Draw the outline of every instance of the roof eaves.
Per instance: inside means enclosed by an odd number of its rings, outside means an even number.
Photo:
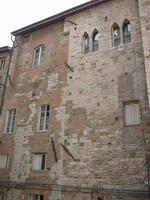
[[[93,1],[89,1],[85,3],[72,8],[57,14],[45,19],[32,24],[17,30],[12,32],[11,34],[15,36],[19,35],[20,34],[27,34],[40,28],[42,28],[46,26],[57,22],[65,19],[67,16],[75,14],[85,9],[87,9],[91,7],[95,6],[101,3],[103,3],[107,1],[110,1],[108,0],[91,0]]]
[[[0,53],[8,51],[11,51],[12,48],[8,46],[2,46],[4,47],[0,47]]]

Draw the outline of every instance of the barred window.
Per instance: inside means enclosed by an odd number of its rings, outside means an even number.
[[[35,170],[45,170],[46,166],[46,154],[40,154],[42,153],[38,154],[34,154],[33,156],[33,160],[32,169]]]
[[[89,52],[89,46],[90,48],[89,43],[89,37],[88,33],[85,32],[83,36],[83,52],[84,54],[88,54]]]
[[[47,131],[48,130],[49,118],[50,110],[50,106],[48,105],[42,105],[40,108],[40,112],[39,127],[39,131]]]
[[[8,167],[8,163],[9,155],[7,154],[0,154],[0,168],[7,168]]]
[[[112,45],[116,47],[120,45],[121,42],[120,29],[118,25],[118,24],[115,23],[112,27]]]
[[[16,109],[12,109],[8,111],[8,115],[7,122],[6,132],[9,133],[13,132],[15,119],[16,111]]]
[[[135,125],[139,125],[141,123],[140,114],[140,109],[139,102],[135,102],[137,101],[133,102],[130,102],[124,103],[124,122],[126,126]]]
[[[44,46],[39,46],[41,47],[37,47],[34,51],[33,66],[33,67],[41,65],[43,61],[44,56],[44,52],[45,48]]]
[[[99,34],[98,30],[95,29],[93,32],[92,40],[93,44],[93,51],[97,51],[99,48]]]
[[[124,19],[123,26],[123,42],[124,44],[132,42],[131,41],[131,25],[129,20],[127,18],[125,21]]]

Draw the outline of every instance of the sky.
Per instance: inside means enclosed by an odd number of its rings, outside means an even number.
[[[0,33],[0,47],[5,46],[12,46],[11,37],[11,32],[38,21],[51,16],[60,12],[66,10],[70,8],[89,1],[90,0],[39,0],[2,0],[1,4],[0,19],[0,28],[1,26]]]

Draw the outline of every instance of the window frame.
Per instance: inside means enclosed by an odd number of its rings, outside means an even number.
[[[34,195],[37,195],[38,196],[37,200],[40,200],[41,198],[41,196],[43,196],[43,200],[44,200],[44,195],[42,194],[36,193],[32,193],[34,194],[30,194],[30,200],[36,200],[34,197]]]
[[[90,53],[90,38],[88,33],[86,32],[84,32],[82,39],[82,50],[84,55],[86,55]],[[88,45],[85,44],[86,38],[88,41]]]
[[[34,68],[35,68],[41,65],[42,63],[43,65],[45,50],[45,45],[40,45],[38,46],[34,49],[33,57],[32,66]],[[36,58],[37,54],[36,51],[38,51],[39,50],[38,58]]]
[[[43,172],[47,170],[47,166],[46,168],[47,164],[47,153],[44,152],[40,153],[42,152],[38,153],[40,152],[36,153],[33,153],[32,156],[32,170],[35,171],[39,171]],[[40,168],[36,169],[34,167],[34,156],[42,156],[44,155],[45,156],[44,169],[42,169],[42,162],[43,158],[41,157],[40,164]]]
[[[132,43],[132,34],[131,21],[129,19],[125,19],[123,22],[122,27],[122,41],[124,45]],[[129,31],[130,35],[129,33],[128,36],[129,38],[129,34],[130,36],[130,41],[126,41],[125,37],[126,39],[127,35],[123,34],[125,33],[124,27],[125,29],[125,26],[129,25],[130,25],[130,33]]]
[[[5,195],[4,191],[0,191],[0,200],[4,200],[4,195]],[[2,197],[2,198],[1,199],[1,197]]]
[[[134,101],[129,101],[123,102],[123,122],[125,127],[140,126],[141,124],[141,119],[142,121],[141,116],[141,111],[140,104],[139,100],[132,100]],[[138,104],[139,108],[139,114],[138,112],[139,116],[138,115],[139,118],[139,123],[136,123],[132,124],[126,123],[126,115],[125,106],[128,105],[132,105],[130,104],[134,105],[132,104]]]
[[[51,108],[49,104],[44,104],[39,106],[38,122],[38,126],[37,129],[38,127],[38,132],[47,132],[49,130],[49,126],[50,112],[50,108]],[[41,121],[42,115],[41,117],[42,113],[42,108],[43,106],[47,106],[48,107],[49,105],[49,113],[48,117],[46,116],[47,110],[46,108],[45,110],[44,116],[43,129],[40,129]],[[46,123],[48,126],[47,130],[46,128]],[[45,122],[48,121],[48,123]]]
[[[0,57],[0,70],[4,70],[6,63],[6,57],[2,57],[1,59]],[[2,61],[4,61],[3,65],[2,62]]]
[[[119,47],[121,44],[121,31],[120,26],[116,23],[114,23],[111,28],[111,34],[112,46],[115,47]],[[120,41],[119,41],[118,45],[115,45],[115,40],[114,33],[115,29],[113,28],[118,27],[119,32],[120,36],[119,37]]]
[[[8,134],[12,134],[14,131],[16,116],[16,108],[12,108],[14,109],[9,109],[7,112],[6,124],[5,133]],[[11,113],[9,112],[13,112],[12,117],[11,115],[11,120],[9,120],[10,115]],[[8,131],[8,126],[10,122],[10,126]]]
[[[94,29],[92,35],[92,52],[96,52],[99,51],[100,40],[99,31],[96,29]],[[95,40],[95,39],[98,34],[98,40]],[[95,41],[99,41],[97,43],[93,42]]]

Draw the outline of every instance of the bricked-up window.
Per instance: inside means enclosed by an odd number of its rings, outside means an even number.
[[[136,102],[130,102],[124,103],[124,120],[125,126],[135,125],[139,125],[141,122],[140,113],[140,109],[139,102],[135,101]]]
[[[83,36],[83,52],[84,54],[88,54],[89,52],[89,47],[90,49],[89,42],[89,37],[88,33],[85,32]]]
[[[5,58],[1,58],[0,61],[0,70],[4,70],[5,64],[6,59]]]
[[[4,192],[0,191],[0,200],[4,200]]]
[[[9,155],[7,154],[0,154],[0,168],[7,168],[8,166]]]
[[[127,18],[125,21],[124,19],[123,26],[123,42],[124,44],[132,42],[131,41],[131,25],[129,20]]]
[[[99,34],[98,30],[95,29],[93,32],[92,38],[92,42],[93,48],[92,49],[93,51],[97,51],[99,48]]]
[[[12,133],[14,128],[15,117],[16,113],[16,109],[12,109],[8,111],[8,116],[7,121],[6,132],[8,133]]]
[[[40,153],[38,154],[33,154],[33,160],[32,169],[35,170],[45,170],[46,166],[46,154],[44,153]]]
[[[115,23],[112,27],[112,45],[116,47],[120,45],[121,42],[120,29],[118,25],[118,24]]]
[[[48,105],[42,105],[40,108],[40,112],[39,127],[39,131],[47,131],[48,130],[49,118],[50,110],[50,106]]]
[[[34,51],[33,66],[33,67],[41,65],[43,61],[44,56],[44,52],[45,48],[44,46],[41,46],[37,47]]]
[[[44,196],[40,194],[32,194],[31,196],[31,200],[44,200]]]

